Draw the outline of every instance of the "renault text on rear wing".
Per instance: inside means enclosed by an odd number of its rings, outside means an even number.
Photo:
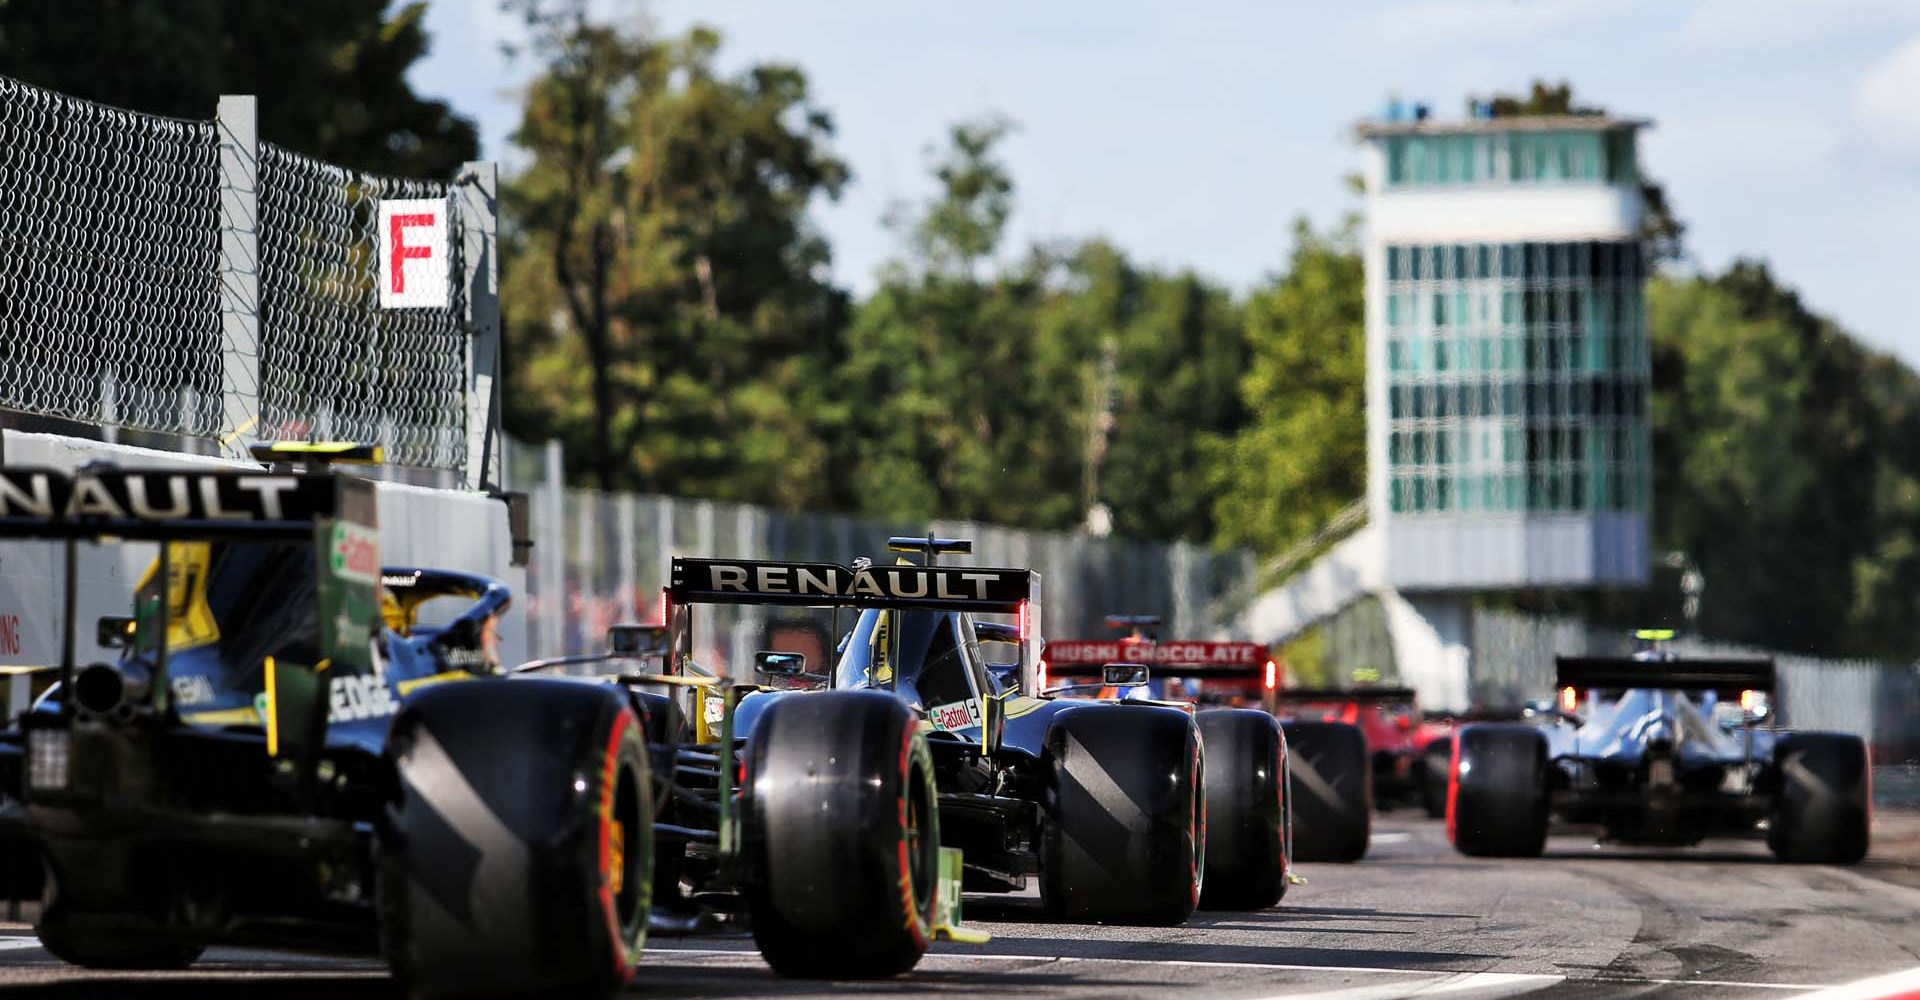
[[[1047,642],[1043,656],[1051,677],[1101,676],[1105,664],[1122,662],[1148,664],[1156,677],[1234,678],[1245,679],[1257,678],[1268,657],[1268,648],[1255,642],[1179,641],[1139,642],[1126,640],[1055,640]]]
[[[0,537],[69,538],[102,537],[146,538],[209,535],[305,537],[319,520],[339,516],[349,481],[326,475],[300,475],[246,471],[98,469],[69,473],[39,468],[0,468]],[[371,506],[371,486],[363,483],[366,503]]]
[[[1725,697],[1737,697],[1745,690],[1773,692],[1776,682],[1773,660],[1758,658],[1683,658],[1668,660],[1641,660],[1619,657],[1556,657],[1556,688],[1593,689],[1628,689],[1632,688],[1697,691],[1714,691]]]
[[[666,597],[672,604],[719,603],[768,604],[801,606],[904,607],[1014,614],[1037,592],[1037,574],[1027,569],[899,565],[852,567],[830,564],[694,558],[674,558]]]

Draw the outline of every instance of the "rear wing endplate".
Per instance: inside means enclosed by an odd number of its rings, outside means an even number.
[[[670,604],[744,604],[819,607],[891,607],[1015,614],[1038,593],[1038,574],[1028,569],[904,565],[852,567],[837,564],[677,557],[672,560],[667,596]]]
[[[1671,660],[1638,660],[1622,657],[1561,656],[1556,658],[1556,688],[1651,689],[1701,691],[1714,691],[1724,697],[1737,697],[1744,690],[1773,691],[1776,685],[1775,665],[1770,658],[1683,658]]]

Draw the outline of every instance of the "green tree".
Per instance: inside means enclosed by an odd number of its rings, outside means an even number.
[[[1235,305],[1225,291],[1190,273],[1167,274],[1138,267],[1101,239],[1031,247],[1019,261],[983,274],[979,264],[999,255],[1015,187],[997,151],[1011,127],[1002,119],[990,117],[954,126],[932,169],[938,193],[923,204],[894,210],[890,222],[905,235],[909,257],[890,266],[848,332],[848,357],[840,380],[855,405],[840,412],[848,506],[895,519],[962,517],[1051,528],[1078,527],[1094,503],[1108,505],[1115,531],[1137,537],[1209,537],[1212,510],[1196,438],[1237,427],[1241,410],[1235,390],[1242,352]]]
[[[504,280],[511,363],[508,424],[523,433],[557,435],[570,444],[573,464],[600,485],[790,505],[822,504],[828,499],[827,451],[816,426],[847,312],[846,295],[825,281],[828,247],[806,221],[814,197],[839,193],[849,171],[828,149],[832,119],[811,100],[805,75],[791,65],[761,64],[730,76],[714,68],[721,37],[704,27],[665,40],[589,22],[580,3],[525,8],[545,68],[530,88],[515,142],[530,154],[530,165],[505,186],[510,231]]]
[[[64,93],[136,111],[194,119],[211,118],[220,94],[257,94],[261,138],[347,167],[392,175],[444,178],[477,154],[474,124],[440,101],[420,98],[406,81],[408,70],[428,51],[424,2],[395,5],[387,0],[335,0],[321,5],[235,0],[103,0],[78,6],[70,0],[0,0],[0,74]]]
[[[1915,583],[1920,581],[1920,495],[1920,379],[1893,359],[1866,350],[1831,322],[1810,312],[1763,264],[1742,260],[1717,277],[1659,279],[1649,285],[1649,326],[1655,353],[1656,540],[1661,546],[1687,551],[1708,580],[1699,626],[1708,634],[1786,650],[1910,656],[1920,645]]]
[[[1296,224],[1296,243],[1287,272],[1253,295],[1245,310],[1250,360],[1239,390],[1250,415],[1247,426],[1235,435],[1215,437],[1208,444],[1214,467],[1216,538],[1221,545],[1247,545],[1264,554],[1274,554],[1311,535],[1343,507],[1365,494],[1366,478],[1364,399],[1365,373],[1365,315],[1362,266],[1356,247],[1352,220],[1331,234],[1317,234],[1303,221]]]

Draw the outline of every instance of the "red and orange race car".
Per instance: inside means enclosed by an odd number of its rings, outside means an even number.
[[[1434,763],[1426,752],[1431,745],[1440,750],[1450,745],[1451,719],[1424,720],[1412,688],[1366,685],[1344,689],[1318,688],[1280,688],[1274,692],[1274,711],[1284,719],[1338,722],[1357,727],[1364,739],[1371,772],[1371,789],[1375,805],[1387,807],[1418,802],[1431,817],[1444,815],[1445,757]]]
[[[1117,615],[1106,618],[1108,627],[1128,633],[1122,638],[1048,641],[1041,665],[1041,684],[1061,694],[1108,699],[1180,701],[1207,708],[1255,708],[1273,715],[1281,667],[1265,646],[1244,642],[1162,640],[1154,633],[1161,619],[1143,615]],[[1347,862],[1364,856],[1370,837],[1371,802],[1366,744],[1358,728],[1342,721],[1282,720],[1287,772],[1286,811],[1292,825],[1290,860]]]

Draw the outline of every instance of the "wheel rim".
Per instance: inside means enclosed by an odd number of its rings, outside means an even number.
[[[609,832],[608,889],[614,900],[616,915],[624,931],[631,931],[645,918],[643,894],[647,888],[642,872],[636,870],[645,860],[627,849],[629,833],[638,830],[638,824],[645,820],[640,814],[640,796],[637,780],[632,767],[622,767],[619,771]]]
[[[916,761],[910,772],[905,835],[907,843],[908,875],[911,883],[914,903],[918,914],[929,914],[932,906],[938,845],[933,842],[932,803],[924,766]]]

